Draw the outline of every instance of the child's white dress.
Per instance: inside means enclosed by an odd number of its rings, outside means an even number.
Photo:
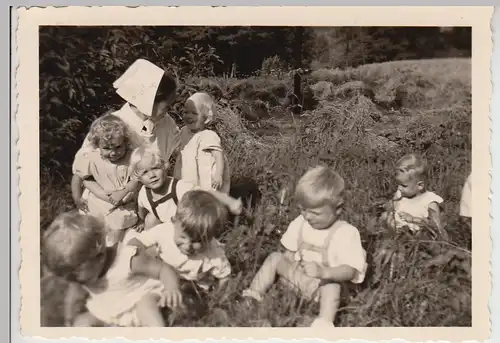
[[[223,151],[220,138],[214,131],[208,130],[204,130],[195,134],[181,151],[182,161],[181,175],[183,180],[190,182],[205,190],[213,189],[212,186],[213,176],[216,169],[215,161],[210,150]],[[221,188],[217,190],[224,193],[229,193],[230,187],[230,172],[227,158],[224,154],[224,167]]]
[[[319,297],[318,290],[320,283],[320,279],[308,277],[300,267],[300,262],[314,262],[326,267],[336,267],[342,265],[348,265],[356,270],[356,277],[350,282],[359,283],[363,282],[367,270],[366,255],[366,251],[363,249],[359,232],[354,226],[344,221],[339,220],[332,225],[329,229],[319,230],[312,228],[305,218],[301,215],[291,222],[287,230],[284,234],[281,240],[282,245],[288,250],[295,253],[295,264],[284,277],[288,284],[299,291],[308,298],[318,301]]]
[[[185,193],[195,189],[195,186],[191,183],[181,180],[174,179],[169,177],[166,182],[169,182],[166,195],[159,199],[152,199],[152,191],[144,186],[141,187],[138,197],[138,206],[145,209],[163,223],[166,222],[171,222],[171,218],[174,216],[177,209],[177,201],[181,199]]]
[[[472,174],[470,174],[467,179],[463,187],[461,196],[460,207],[460,215],[464,217],[472,217],[472,209],[471,205],[472,199]]]
[[[201,288],[207,288],[211,285],[205,276],[211,275],[217,279],[221,279],[230,275],[231,271],[231,266],[225,254],[222,244],[215,239],[213,239],[205,250],[193,256],[188,256],[181,252],[175,243],[174,236],[175,230],[172,222],[165,222],[134,236],[147,247],[156,245],[159,256],[162,260],[176,269],[182,279],[195,281]]]
[[[122,244],[118,244],[115,259],[104,276],[99,279],[95,285],[84,287],[90,294],[86,304],[88,311],[98,319],[109,325],[122,326],[128,327],[133,326],[141,326],[136,311],[136,305],[144,296],[152,294],[159,296],[158,306],[163,308],[165,299],[163,292],[164,285],[158,280],[139,275],[132,274],[130,267],[132,257],[136,255],[137,251],[137,247]]]
[[[412,232],[416,232],[420,230],[419,224],[414,223],[410,223],[402,219],[400,215],[401,212],[405,212],[416,218],[422,218],[420,219],[428,218],[429,214],[429,205],[432,203],[442,204],[443,200],[440,196],[430,191],[426,191],[412,198],[405,198],[401,197],[401,193],[398,191],[395,197],[397,199],[394,204],[395,211],[394,216],[395,224],[398,229],[407,226]]]
[[[73,173],[84,179],[91,177],[103,188],[104,192],[108,193],[123,189],[130,180],[131,170],[129,162],[130,154],[128,154],[120,161],[116,163],[111,162],[102,158],[98,150],[92,150],[90,151],[83,151],[78,153],[73,164]],[[90,214],[103,221],[107,228],[114,230],[121,230],[129,228],[135,225],[138,220],[135,200],[117,208],[110,212],[114,205],[99,198],[90,192],[87,196],[88,209]]]

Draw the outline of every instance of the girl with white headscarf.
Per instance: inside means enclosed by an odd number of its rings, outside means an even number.
[[[222,148],[220,138],[215,131],[207,129],[206,125],[212,121],[216,111],[214,99],[208,94],[203,92],[197,92],[187,99],[183,118],[185,125],[181,130],[179,147],[180,153],[178,157],[174,171],[174,177],[187,181],[196,185],[205,190],[213,189],[228,194],[230,187],[230,174],[228,162]]]
[[[144,59],[138,59],[125,71],[123,75],[114,82],[113,86],[119,96],[123,98],[126,102],[120,109],[112,113],[124,121],[129,130],[131,143],[136,146],[147,146],[157,151],[164,160],[167,162],[179,143],[179,129],[174,121],[166,111],[168,106],[172,104],[175,99],[177,87],[176,80],[161,68]],[[72,191],[74,201],[81,210],[88,210],[85,204],[88,193],[87,189],[82,193],[82,179],[75,174],[76,167],[81,164],[84,159],[88,158],[89,154],[93,149],[87,136],[75,157],[73,168]],[[122,190],[115,191],[111,194],[98,194],[104,200],[111,200],[118,205],[131,189],[139,188],[139,183],[131,180],[131,184]],[[89,188],[96,189],[96,183],[92,181],[85,181],[85,188]]]

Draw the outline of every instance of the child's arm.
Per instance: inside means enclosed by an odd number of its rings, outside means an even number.
[[[441,231],[442,225],[440,217],[440,212],[439,205],[435,202],[428,205],[428,217],[424,218],[416,217],[408,213],[404,212],[400,212],[398,213],[401,218],[406,221],[412,223],[419,225],[422,225],[434,227]]]
[[[112,192],[109,197],[112,199],[115,204],[117,204],[123,200],[127,194],[136,192],[140,187],[141,184],[139,180],[132,179],[127,183],[123,189]]]
[[[147,209],[142,206],[143,205],[138,204],[138,216],[142,222],[143,221],[144,221],[148,212]]]
[[[434,202],[430,204],[428,208],[429,210],[429,217],[430,221],[434,223],[435,227],[436,227],[440,230],[442,229],[441,214],[439,206],[436,202]]]
[[[179,278],[175,270],[170,266],[161,260],[149,256],[143,252],[140,252],[131,258],[130,265],[131,271],[134,273],[146,276],[150,278],[156,279],[161,281],[164,287],[164,292],[166,299],[166,305],[170,308],[174,308],[182,305],[182,295],[180,291],[180,287]]]
[[[86,202],[82,199],[82,195],[83,179],[77,175],[73,174],[71,182],[71,187],[72,197],[75,204],[77,208],[83,211],[87,212],[88,208]]]
[[[235,215],[240,215],[243,209],[243,205],[242,202],[240,198],[236,199],[224,193],[214,190],[210,190],[207,192],[209,192],[221,202],[228,207],[231,213]]]
[[[81,308],[84,306],[84,302],[88,296],[88,293],[78,284],[70,281],[67,292],[64,298],[64,305],[63,309],[65,326],[73,326],[73,322],[76,316],[81,312]]]
[[[98,198],[104,201],[109,202],[110,202],[109,198],[105,191],[104,190],[95,180],[91,179],[84,179],[83,182],[84,186]]]
[[[224,164],[224,156],[221,150],[209,150],[212,155],[215,161],[215,171],[213,177],[212,183],[212,187],[215,189],[219,189],[222,185],[223,180]]]

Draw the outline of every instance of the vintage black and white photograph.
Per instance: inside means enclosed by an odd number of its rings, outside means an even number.
[[[39,137],[40,327],[308,327],[315,328],[372,327],[473,327],[472,276],[472,108],[473,30],[471,25],[397,26],[197,26],[163,25],[40,25],[38,29]]]

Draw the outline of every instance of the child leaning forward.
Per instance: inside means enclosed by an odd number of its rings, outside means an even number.
[[[224,230],[224,225],[228,218],[228,211],[225,205],[219,201],[209,192],[200,190],[193,190],[186,193],[179,202],[175,214],[169,222],[163,223],[141,233],[128,242],[143,247],[157,246],[160,259],[174,267],[179,274],[181,279],[193,281],[204,290],[214,286],[210,277],[216,278],[220,287],[224,284],[231,272],[231,266],[226,256],[222,244],[215,238]]]

